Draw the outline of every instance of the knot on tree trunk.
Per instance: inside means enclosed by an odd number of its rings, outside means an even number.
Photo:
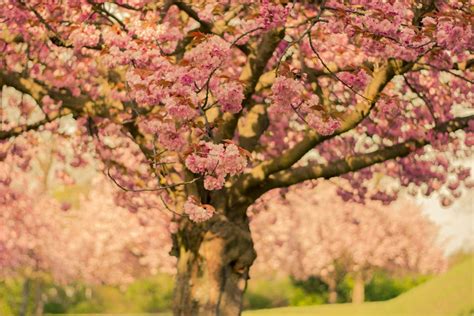
[[[244,227],[241,225],[236,224],[230,221],[224,216],[218,216],[211,225],[208,231],[204,234],[203,242],[211,242],[216,238],[221,240],[224,242],[221,253],[224,260],[224,263],[232,266],[235,272],[241,273],[243,269],[250,267],[256,258],[256,253],[253,246],[253,242],[251,236],[248,226]]]

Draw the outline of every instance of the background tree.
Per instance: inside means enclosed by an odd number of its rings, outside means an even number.
[[[24,279],[22,301],[17,313],[25,316],[30,311],[36,315],[42,315],[46,286],[52,282],[63,285],[79,282],[90,285],[105,284],[121,285],[128,284],[139,277],[158,273],[174,273],[175,261],[168,254],[171,248],[169,214],[162,209],[141,209],[139,214],[134,214],[123,208],[117,206],[114,200],[114,191],[119,190],[103,177],[96,176],[84,192],[74,192],[71,185],[63,187],[63,191],[81,195],[76,205],[70,204],[74,197],[68,196],[68,201],[59,201],[52,197],[54,190],[46,184],[52,182],[51,171],[59,170],[52,151],[48,153],[42,144],[44,157],[36,156],[30,163],[34,168],[28,173],[16,169],[14,164],[3,165],[2,176],[11,179],[10,185],[0,184],[0,250],[0,278],[19,277]]]
[[[381,270],[400,276],[405,273],[431,274],[443,271],[447,263],[441,248],[437,244],[437,227],[424,216],[413,201],[406,200],[397,202],[389,207],[383,206],[380,202],[370,201],[365,204],[346,202],[336,195],[336,185],[322,183],[314,187],[296,187],[285,194],[284,199],[273,194],[272,198],[264,197],[264,210],[251,217],[251,224],[257,252],[259,256],[255,264],[255,273],[263,273],[270,268],[282,270],[298,279],[306,279],[311,276],[316,276],[328,285],[330,303],[337,303],[337,286],[348,275],[352,275],[354,279],[352,302],[359,303],[364,302],[364,285],[369,282],[374,272]]]
[[[320,178],[344,177],[349,185],[339,192],[347,199],[363,200],[369,198],[387,201],[394,200],[399,186],[408,186],[429,195],[434,191],[442,191],[445,205],[458,194],[461,182],[471,184],[469,169],[449,162],[471,155],[474,123],[467,109],[472,106],[473,16],[469,3],[460,1],[402,0],[388,2],[358,1],[260,1],[116,1],[112,3],[92,0],[57,2],[2,0],[0,50],[2,101],[2,158],[15,154],[24,168],[28,168],[28,157],[22,157],[21,147],[35,146],[34,131],[43,130],[65,137],[74,145],[75,167],[84,164],[86,155],[95,155],[102,163],[98,165],[124,192],[116,200],[136,211],[140,207],[153,207],[155,201],[164,200],[178,226],[174,238],[174,253],[178,258],[174,314],[179,315],[239,315],[250,266],[256,257],[250,233],[247,208],[266,191]],[[389,190],[376,189],[380,174],[393,179],[394,187]],[[67,132],[59,119],[67,116],[71,122],[72,133]],[[129,190],[137,193],[131,198],[123,198]],[[15,89],[20,95],[7,93],[7,87]]]

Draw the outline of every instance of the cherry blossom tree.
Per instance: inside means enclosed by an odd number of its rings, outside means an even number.
[[[437,191],[444,204],[449,204],[463,185],[472,186],[469,170],[452,162],[469,156],[472,152],[474,122],[472,118],[473,16],[468,1],[441,0],[349,1],[179,1],[123,0],[110,2],[90,0],[46,1],[2,0],[0,50],[2,98],[1,157],[14,156],[18,164],[28,170],[28,157],[23,155],[23,149],[35,145],[36,131],[46,131],[64,137],[74,145],[72,167],[86,164],[88,154],[100,161],[99,166],[122,191],[115,202],[136,212],[141,208],[153,208],[164,202],[176,226],[173,235],[173,253],[178,257],[174,315],[239,315],[250,268],[256,256],[249,228],[247,210],[264,192],[318,179],[340,177],[346,182],[338,192],[347,200],[395,200],[400,186],[429,195]],[[60,175],[66,180],[70,167]]]
[[[169,254],[171,247],[169,214],[160,209],[148,210],[141,210],[136,214],[131,213],[126,209],[116,206],[113,199],[114,187],[100,178],[94,180],[93,186],[87,197],[83,198],[78,209],[72,208],[62,212],[61,220],[58,224],[62,224],[61,232],[57,235],[55,243],[50,244],[51,249],[48,255],[49,259],[60,264],[52,272],[56,280],[65,283],[72,281],[82,281],[88,284],[127,284],[139,277],[158,273],[174,273],[175,261]]]
[[[89,285],[100,284],[128,284],[136,278],[160,272],[170,274],[174,272],[175,262],[168,254],[171,249],[170,228],[170,214],[162,209],[140,209],[137,214],[132,214],[129,210],[117,206],[114,200],[114,191],[119,189],[102,177],[95,176],[92,182],[87,185],[89,192],[85,197],[82,193],[79,203],[75,208],[68,202],[61,202],[52,197],[51,190],[48,184],[53,182],[51,175],[57,175],[60,168],[54,160],[54,150],[48,151],[44,144],[39,146],[43,155],[35,155],[30,164],[35,167],[28,173],[18,169],[12,161],[8,164],[1,164],[2,178],[11,181],[7,187],[4,182],[0,183],[0,277],[20,277],[24,279],[22,304],[18,311],[22,316],[27,314],[32,290],[34,291],[33,304],[36,315],[42,315],[45,285],[50,281],[64,285],[79,281]],[[67,152],[63,148],[55,154]]]
[[[1,189],[2,194],[0,224],[0,247],[1,251],[0,262],[1,277],[19,276],[25,279],[23,305],[19,312],[25,316],[31,290],[35,289],[35,304],[36,314],[41,314],[42,307],[43,285],[51,278],[56,283],[65,285],[75,282],[81,282],[91,285],[102,284],[125,285],[131,282],[136,278],[157,273],[174,273],[175,261],[169,254],[171,247],[169,215],[158,210],[148,211],[142,210],[137,214],[130,213],[127,209],[117,207],[113,200],[113,187],[103,180],[94,184],[95,189],[90,192],[91,196],[82,199],[80,208],[71,208],[46,196],[33,198],[29,195],[6,188]]]
[[[337,303],[336,285],[348,274],[353,274],[355,283],[352,294],[352,302],[359,303],[364,301],[364,284],[370,281],[374,271],[383,270],[393,274],[412,273],[428,274],[442,272],[446,267],[446,260],[438,243],[437,227],[422,214],[420,209],[410,200],[399,201],[388,207],[376,201],[369,201],[365,204],[346,202],[336,195],[336,187],[330,184],[322,183],[315,187],[299,187],[292,189],[283,198],[275,194],[263,197],[263,208],[256,209],[251,220],[251,228],[254,233],[255,246],[259,256],[255,263],[253,273],[265,273],[269,268],[282,271],[300,279],[305,279],[311,276],[317,276],[327,284],[329,289],[329,303]]]

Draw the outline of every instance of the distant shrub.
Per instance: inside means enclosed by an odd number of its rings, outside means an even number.
[[[426,281],[430,278],[426,276],[417,276],[393,277],[384,272],[380,271],[374,274],[370,282],[365,285],[365,301],[382,301],[391,299]],[[293,285],[298,289],[295,292],[297,296],[290,300],[290,305],[295,306],[303,306],[327,303],[328,299],[328,287],[318,278],[313,276],[305,280],[292,280]],[[351,293],[354,285],[354,281],[351,275],[347,275],[337,286],[338,299],[338,303],[347,303],[351,302]]]
[[[365,296],[366,301],[383,301],[391,299],[395,297],[428,280],[431,277],[425,276],[417,276],[395,277],[391,277],[383,272],[375,273],[372,279],[365,287]]]

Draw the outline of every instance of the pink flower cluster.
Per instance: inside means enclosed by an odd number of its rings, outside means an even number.
[[[239,112],[242,108],[242,102],[244,98],[243,89],[242,85],[234,81],[231,81],[220,85],[216,87],[215,92],[214,92],[218,102],[220,105],[223,112],[228,112],[235,113]]]
[[[196,200],[195,198],[191,197],[190,196],[184,204],[184,213],[188,215],[189,219],[194,222],[198,223],[206,221],[212,217],[214,213],[215,209],[210,205],[203,205]]]
[[[186,128],[176,128],[175,124],[171,123],[164,123],[160,125],[160,129],[157,131],[158,139],[159,143],[163,145],[166,149],[174,151],[179,151],[183,149],[186,145],[186,141],[185,137],[183,133],[185,132]]]
[[[100,36],[100,31],[93,25],[86,24],[81,27],[71,32],[69,39],[72,43],[75,49],[77,50],[85,46],[95,46],[99,42]]]
[[[301,82],[294,79],[283,76],[276,77],[276,79],[272,87],[272,99],[276,107],[283,112],[287,112],[291,104],[299,104],[302,100],[302,94],[304,91],[304,87]]]
[[[340,126],[340,122],[338,120],[331,117],[323,118],[324,114],[314,109],[319,103],[318,95],[312,94],[307,95],[304,87],[302,83],[294,79],[283,76],[278,76],[272,87],[272,99],[274,103],[273,110],[279,113],[289,113],[290,110],[296,112],[300,117],[305,116],[304,119],[308,125],[322,135],[330,135]]]
[[[343,72],[337,75],[340,80],[354,89],[360,89],[364,87],[367,83],[369,78],[367,74],[364,70],[360,69],[357,73]]]
[[[185,148],[187,143],[186,138],[187,133],[189,129],[186,125],[181,126],[172,121],[162,121],[158,119],[154,118],[149,120],[144,120],[139,123],[139,127],[142,133],[156,136],[159,143],[161,145],[166,149],[172,151],[181,151]]]
[[[242,173],[247,164],[247,158],[243,155],[235,144],[229,143],[225,145],[223,144],[215,144],[208,142],[201,141],[195,152],[188,156],[185,162],[187,168],[194,173],[205,175],[204,182],[204,187],[208,190],[217,190],[222,188],[224,184],[226,175],[236,175]]]
[[[202,69],[203,68],[211,71],[226,61],[227,61],[231,58],[230,44],[218,36],[211,36],[185,54],[185,60],[186,60]],[[198,71],[197,67],[195,70]]]
[[[474,49],[474,34],[473,30],[472,25],[467,24],[465,25],[451,21],[452,20],[445,19],[438,22],[436,33],[436,38],[439,45],[453,51],[457,53],[461,52],[467,49]]]
[[[262,21],[262,27],[266,30],[270,29],[284,26],[286,22],[289,12],[289,7],[284,7],[281,5],[276,5],[269,2],[269,0],[263,0],[260,9],[260,13]]]
[[[330,135],[341,126],[340,122],[338,120],[331,117],[324,118],[320,115],[319,114],[314,112],[310,112],[306,117],[306,120],[309,126],[318,132],[319,134],[324,135]]]

